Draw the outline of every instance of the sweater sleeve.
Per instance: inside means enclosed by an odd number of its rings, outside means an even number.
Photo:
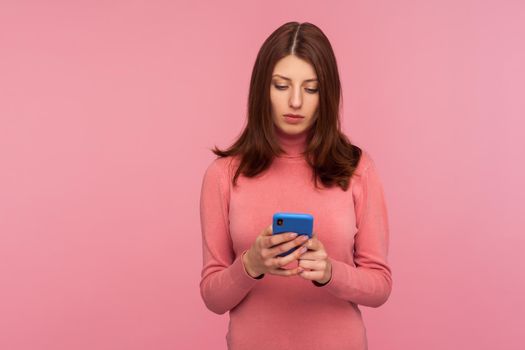
[[[356,185],[358,186],[355,202],[357,232],[355,236],[354,247],[354,260],[356,267],[350,265],[344,262],[329,257],[332,267],[332,279],[326,284],[318,287],[326,290],[339,298],[369,307],[379,307],[387,301],[392,289],[392,273],[387,261],[389,238],[388,216],[383,188],[374,163],[365,151],[364,170]]]
[[[236,256],[234,251],[229,229],[228,211],[229,207],[229,183],[227,166],[223,159],[216,159],[210,164],[205,172],[202,182],[200,201],[200,214],[203,256],[203,267],[201,272],[200,291],[203,300],[208,309],[218,314],[223,314],[237,305],[248,293],[259,280],[250,276],[245,269],[242,258],[246,250]]]

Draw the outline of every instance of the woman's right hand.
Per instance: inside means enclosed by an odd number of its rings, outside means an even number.
[[[243,257],[243,262],[247,272],[254,278],[266,273],[284,276],[291,276],[300,273],[303,269],[299,266],[293,269],[283,269],[281,267],[299,258],[308,249],[305,247],[299,248],[284,257],[278,257],[277,255],[287,251],[294,247],[302,245],[307,241],[309,237],[305,235],[299,235],[290,232],[273,235],[272,225],[268,225],[257,237],[255,241],[251,247]]]

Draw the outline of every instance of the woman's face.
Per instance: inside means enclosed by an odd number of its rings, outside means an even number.
[[[275,125],[288,134],[298,134],[308,129],[317,118],[318,107],[319,103],[318,83],[315,70],[312,65],[294,55],[288,55],[277,62],[272,73],[272,81],[270,91],[270,96],[272,108],[272,118]],[[294,118],[286,117],[287,114],[299,115],[303,118]]]

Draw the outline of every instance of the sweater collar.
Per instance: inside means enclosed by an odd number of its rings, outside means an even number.
[[[289,134],[283,131],[276,126],[274,128],[277,139],[281,147],[286,153],[281,154],[279,158],[302,158],[307,145],[306,144],[308,129],[298,134]]]

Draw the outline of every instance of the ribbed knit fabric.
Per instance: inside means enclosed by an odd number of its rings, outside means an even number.
[[[371,156],[364,150],[356,171],[346,192],[339,187],[315,189],[310,168],[301,153],[305,148],[306,133],[298,135],[289,135],[276,129],[280,143],[287,153],[275,158],[269,170],[255,178],[240,176],[236,188],[230,183],[239,160],[234,157],[219,158],[212,161],[205,172],[202,183],[200,202],[200,213],[203,250],[203,266],[200,285],[201,296],[208,309],[218,314],[229,312],[230,319],[226,340],[229,350],[249,349],[363,350],[368,348],[366,330],[359,306],[378,307],[386,302],[392,290],[392,272],[387,261],[389,234],[387,211],[382,184]],[[275,212],[311,213],[314,217],[314,231],[325,248],[332,266],[332,278],[325,286],[315,286],[311,281],[298,276],[285,277],[266,273],[262,279],[252,278],[245,269],[242,258],[264,228],[270,225]],[[295,260],[284,268],[296,267],[299,263]]]

